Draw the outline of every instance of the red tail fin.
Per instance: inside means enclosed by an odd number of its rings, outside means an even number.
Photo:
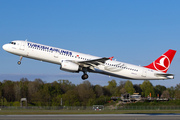
[[[161,71],[165,73],[166,73],[171,63],[176,52],[176,50],[173,50],[169,49],[169,50],[153,62],[147,66],[144,66],[144,67],[159,71]]]

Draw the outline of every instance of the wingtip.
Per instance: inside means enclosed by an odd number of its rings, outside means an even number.
[[[108,58],[112,61],[112,59],[115,57],[113,56]]]

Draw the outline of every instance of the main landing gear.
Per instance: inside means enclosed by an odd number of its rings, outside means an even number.
[[[87,69],[88,68],[83,68],[82,72],[83,70],[83,74],[81,78],[84,80],[88,78]]]
[[[81,78],[84,80],[88,78],[88,75],[87,74],[83,74]]]
[[[21,63],[21,61],[23,57],[21,56],[20,55],[20,59],[17,63],[19,66]]]

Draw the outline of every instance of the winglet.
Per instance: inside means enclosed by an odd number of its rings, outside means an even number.
[[[112,59],[115,57],[113,56],[108,58],[112,61]]]

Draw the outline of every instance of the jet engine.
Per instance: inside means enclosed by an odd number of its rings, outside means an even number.
[[[79,72],[79,65],[75,63],[65,60],[62,60],[60,69],[68,72]]]

